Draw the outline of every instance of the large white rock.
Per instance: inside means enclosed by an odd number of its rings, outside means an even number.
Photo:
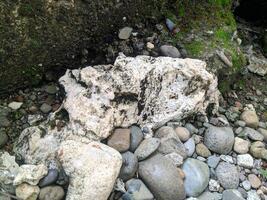
[[[80,124],[72,127],[83,130],[77,130],[76,133],[83,132],[92,133],[98,138],[104,138],[108,137],[114,127],[127,127],[133,124],[137,123],[141,125],[145,125],[149,128],[157,128],[171,120],[179,120],[193,113],[200,112],[204,112],[209,104],[218,104],[218,98],[217,81],[216,77],[206,71],[206,63],[200,60],[188,59],[181,59],[166,57],[161,57],[155,58],[147,56],[139,56],[135,58],[120,55],[116,60],[114,65],[103,65],[85,68],[80,70],[68,70],[60,80],[61,85],[65,88],[66,98],[64,105],[69,114],[70,123]]]
[[[85,144],[74,141],[69,140],[62,143],[61,147],[58,151],[58,156],[67,174],[70,178],[70,182],[66,199],[69,200],[87,200],[89,199],[106,200],[110,194],[113,188],[116,179],[119,173],[122,163],[122,159],[120,154],[115,150],[103,144],[96,142],[92,142],[88,144]]]

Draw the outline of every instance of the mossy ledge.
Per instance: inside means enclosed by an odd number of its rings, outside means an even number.
[[[121,2],[114,0],[86,0],[68,1],[64,0],[58,1],[34,0],[2,0],[0,3],[0,64],[1,68],[0,75],[0,93],[21,87],[25,87],[40,82],[45,71],[52,68],[65,67],[79,67],[80,63],[76,59],[81,53],[81,51],[84,47],[91,48],[95,45],[100,43],[106,35],[114,32],[123,26],[128,25],[145,20],[151,16],[156,16],[160,14],[160,9],[165,1],[149,0],[145,1],[141,0],[132,1],[128,0]],[[126,23],[122,18],[126,17]]]

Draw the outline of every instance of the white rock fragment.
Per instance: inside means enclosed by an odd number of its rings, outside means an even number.
[[[78,129],[82,129],[85,131],[76,130],[77,133],[84,132],[95,134],[99,138],[104,138],[108,137],[114,127],[127,127],[138,122],[141,126],[145,125],[149,128],[157,128],[169,121],[173,119],[178,120],[197,112],[205,112],[208,105],[214,104],[217,109],[218,100],[217,80],[215,76],[207,72],[205,62],[199,60],[189,59],[181,59],[166,57],[162,57],[154,58],[146,56],[139,56],[134,58],[121,55],[116,60],[114,65],[106,65],[91,67],[87,67],[81,70],[68,70],[60,80],[61,85],[65,88],[66,98],[64,105],[69,114],[70,123],[80,124],[75,126]]]
[[[253,157],[249,154],[246,154],[242,155],[238,155],[237,158],[237,164],[242,167],[249,168],[253,168],[254,161]]]
[[[18,185],[16,188],[16,195],[19,199],[24,200],[36,200],[38,197],[40,190],[38,186],[33,186],[26,183],[25,183]]]
[[[220,184],[215,180],[214,179],[210,179],[209,184],[209,190],[213,192],[218,192],[220,188]]]
[[[86,200],[91,199],[104,200],[108,199],[120,170],[122,163],[122,159],[120,154],[115,150],[101,143],[93,142],[86,144],[68,140],[70,141],[63,142],[58,152],[58,155],[63,167],[67,174],[70,178],[70,182],[66,199],[69,200]]]
[[[15,158],[14,156],[10,156],[8,152],[4,152],[0,151],[0,185],[3,184],[12,184],[15,177],[18,173],[19,169],[19,167],[15,160]]]
[[[13,183],[14,185],[18,185],[22,183],[27,183],[31,185],[36,185],[39,183],[40,179],[47,175],[48,170],[46,166],[42,164],[38,165],[22,165],[19,167],[19,171],[16,177],[15,178]]]
[[[16,110],[20,109],[23,104],[22,102],[12,102],[8,104],[8,107],[14,110]]]

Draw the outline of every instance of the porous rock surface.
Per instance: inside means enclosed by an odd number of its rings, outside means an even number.
[[[92,67],[87,67],[81,70],[68,70],[60,80],[66,92],[66,99],[64,105],[65,109],[69,112],[70,123],[80,124],[76,126],[85,130],[85,132],[90,132],[95,134],[97,138],[104,138],[108,137],[114,127],[127,127],[136,123],[154,129],[159,127],[171,120],[179,120],[193,113],[200,112],[204,112],[209,104],[217,104],[218,95],[216,78],[205,70],[206,65],[204,61],[189,59],[178,59],[166,57],[153,58],[148,56],[128,57],[121,55],[116,59],[114,65],[103,65]]]

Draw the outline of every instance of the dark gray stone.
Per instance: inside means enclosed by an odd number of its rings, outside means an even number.
[[[132,126],[130,130],[130,151],[133,152],[137,149],[138,145],[142,142],[143,138],[143,134],[141,129],[140,128],[136,126]]]
[[[176,47],[169,45],[164,45],[160,47],[160,54],[163,56],[175,58],[180,58],[181,56],[180,52],[179,51]]]
[[[182,178],[181,178],[175,165],[167,158],[157,153],[156,155],[146,160],[139,163],[139,169],[138,171],[141,178],[145,183],[153,194],[157,200],[182,200],[186,197],[185,192]]]
[[[124,181],[126,181],[134,177],[135,174],[137,170],[138,166],[138,160],[136,156],[131,152],[130,151],[123,153],[122,156],[123,163],[120,171],[119,178],[120,178]]]
[[[59,174],[58,170],[54,169],[49,169],[48,172],[48,174],[43,178],[39,181],[39,187],[42,187],[40,188],[51,185],[57,181]]]

